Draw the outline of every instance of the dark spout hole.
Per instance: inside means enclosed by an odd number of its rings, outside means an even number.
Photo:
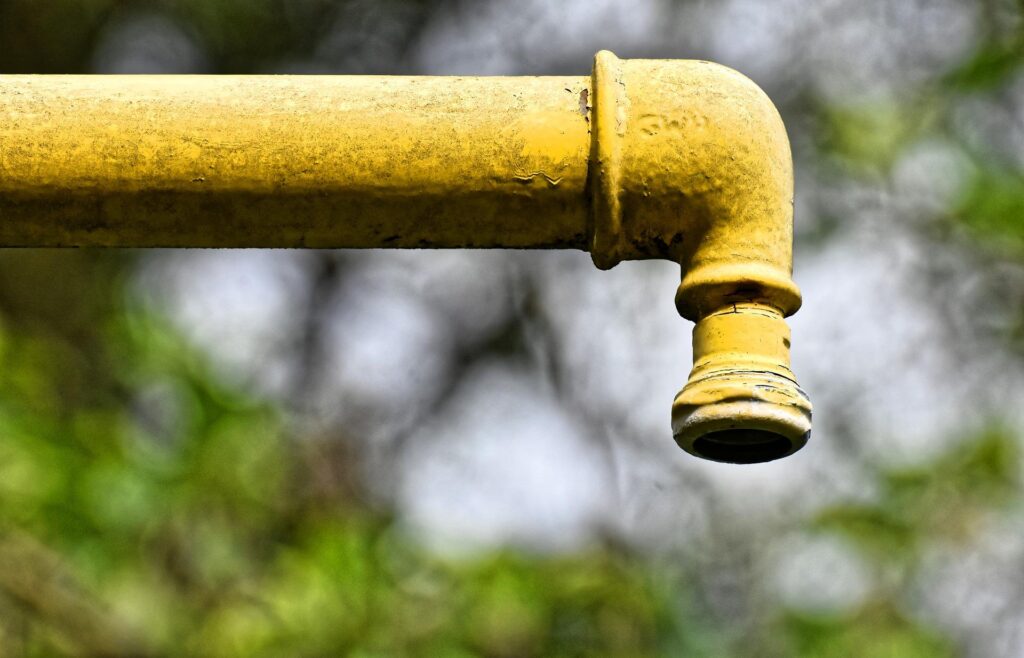
[[[749,429],[729,429],[709,433],[695,440],[692,446],[693,453],[703,458],[719,462],[742,464],[760,463],[775,460],[790,454],[794,448],[792,442],[784,436],[769,431]]]

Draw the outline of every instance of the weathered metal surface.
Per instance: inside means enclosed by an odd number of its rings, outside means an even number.
[[[789,370],[788,330],[782,318],[798,310],[801,295],[791,279],[792,171],[788,139],[776,109],[756,85],[731,69],[698,61],[624,60],[599,52],[592,77],[485,78],[268,76],[0,76],[0,246],[250,247],[479,247],[587,249],[602,269],[627,259],[668,258],[681,264],[684,275],[675,299],[681,315],[696,322],[693,373],[673,407],[673,427],[678,443],[693,454],[721,461],[762,461],[790,454],[807,441],[811,408]]]
[[[714,460],[741,463],[761,462],[785,456],[800,449],[809,439],[811,427],[811,405],[790,369],[790,332],[779,310],[769,304],[736,301],[700,319],[694,329],[694,367],[686,387],[676,398],[673,408],[673,430],[678,444],[689,452]]]
[[[275,76],[0,76],[0,244],[37,246],[324,247],[585,247],[587,218],[584,198],[589,146],[587,118],[579,112],[579,96],[589,83],[585,78],[462,78]]]

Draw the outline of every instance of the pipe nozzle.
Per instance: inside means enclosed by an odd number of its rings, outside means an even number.
[[[713,461],[733,463],[760,463],[788,456],[803,447],[811,435],[811,404],[790,370],[790,332],[781,312],[769,304],[745,302],[728,305],[699,319],[693,331],[694,365],[687,384],[674,400],[672,416],[673,433],[678,444],[690,454]]]

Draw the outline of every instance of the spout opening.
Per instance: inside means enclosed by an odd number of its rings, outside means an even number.
[[[730,429],[711,432],[696,439],[690,448],[694,455],[712,461],[736,464],[751,464],[772,461],[790,455],[801,447],[809,438],[809,432],[796,444],[787,437],[770,431],[753,429]]]

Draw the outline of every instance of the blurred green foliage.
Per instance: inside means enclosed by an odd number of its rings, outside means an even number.
[[[953,217],[969,230],[971,236],[985,245],[1000,250],[1010,250],[1014,256],[1020,257],[1024,248],[1024,171],[983,162],[972,173],[952,210]]]
[[[51,655],[54,651],[93,654],[440,656],[631,656],[705,654],[714,640],[710,626],[694,621],[686,591],[677,591],[623,552],[598,548],[581,555],[544,557],[502,552],[453,561],[432,555],[386,517],[311,490],[300,446],[288,439],[275,410],[218,383],[197,355],[156,315],[122,306],[96,328],[118,358],[110,361],[109,395],[70,409],[60,390],[76,368],[73,351],[61,338],[3,327],[0,339],[0,553],[0,655]],[[132,394],[156,391],[175,408],[175,423],[167,426],[140,413]],[[25,572],[45,575],[44,584],[22,578]],[[87,634],[76,619],[85,615],[90,620]],[[53,571],[60,573],[59,582],[45,582]]]
[[[991,90],[1005,83],[1018,72],[1024,60],[1024,35],[1013,33],[1007,38],[997,38],[993,36],[982,41],[980,46],[967,58],[947,74],[943,82],[946,87],[956,92],[969,92]]]
[[[669,569],[611,543],[574,555],[549,556],[504,550],[453,558],[433,554],[388,517],[344,497],[330,497],[310,486],[308,446],[289,437],[276,410],[223,384],[160,316],[121,302],[94,329],[113,355],[103,390],[70,405],[61,390],[85,365],[63,334],[3,325],[0,339],[0,656],[47,656],[55,653],[113,655],[589,656],[746,656],[731,640],[736,632],[704,609],[686,568]],[[898,606],[927,545],[964,539],[1019,494],[1016,445],[1011,434],[995,429],[912,470],[880,470],[880,494],[872,504],[830,506],[807,524],[808,530],[842,536],[877,568],[879,588],[858,607],[830,617],[780,607],[767,630],[780,650],[757,655],[842,656],[953,656],[950,642]],[[148,396],[174,408],[173,423],[149,417],[140,402]],[[104,256],[78,254],[79,266],[101,280]],[[880,573],[893,566],[907,580],[894,584]]]
[[[920,114],[911,106],[892,102],[879,102],[853,106],[838,107],[824,106],[820,111],[822,129],[818,141],[826,152],[841,159],[852,170],[858,173],[868,173],[889,168],[899,156],[908,143],[921,133],[927,126],[928,116]]]
[[[812,524],[814,528],[840,534],[860,550],[867,552],[872,564],[894,563],[905,576],[909,571],[905,568],[921,559],[921,551],[939,541],[955,542],[969,539],[978,525],[1013,501],[1020,490],[1020,459],[1014,434],[1000,429],[990,429],[928,462],[911,468],[879,467],[878,482],[880,493],[877,500],[870,503],[833,506],[822,511]]]

